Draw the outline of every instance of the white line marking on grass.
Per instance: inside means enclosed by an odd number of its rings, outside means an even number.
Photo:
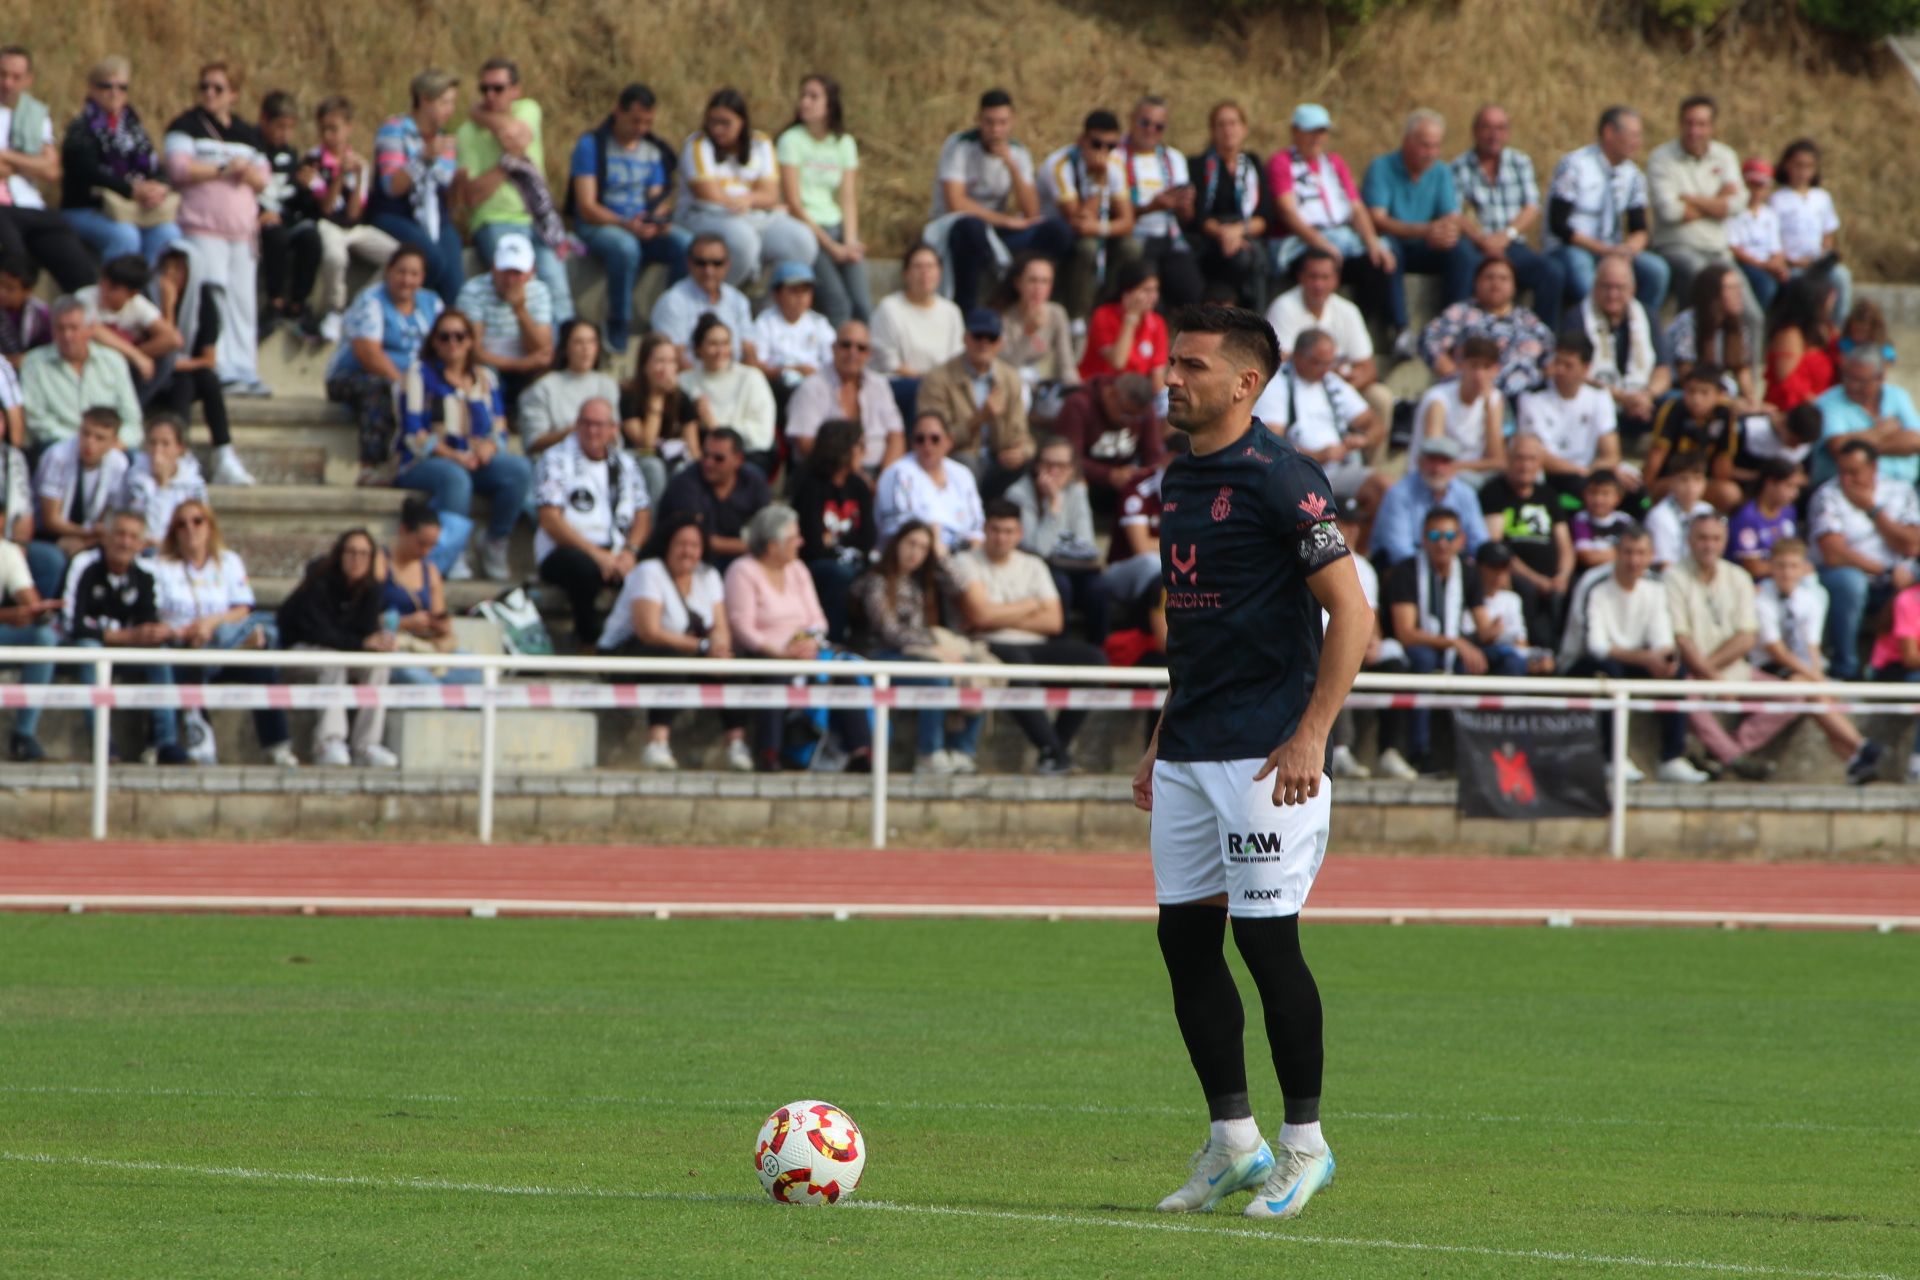
[[[574,1107],[625,1106],[756,1112],[769,1106],[766,1099],[678,1098],[631,1095],[504,1094],[479,1096],[449,1094],[294,1090],[286,1091],[252,1091],[186,1088],[0,1084],[0,1094],[176,1098],[259,1101],[314,1100],[356,1100],[463,1105],[544,1104]],[[1550,1116],[1473,1113],[1452,1114],[1386,1111],[1329,1111],[1332,1122],[1531,1125],[1543,1128],[1591,1127],[1670,1128],[1700,1127],[1772,1132],[1851,1133],[1902,1136],[1920,1136],[1920,1129],[1889,1128],[1884,1125],[1785,1121],[1755,1121],[1705,1116],[1691,1118]],[[1078,1114],[1123,1117],[1169,1116],[1193,1117],[1193,1107],[1142,1106],[1004,1101],[879,1100],[851,1095],[841,1100],[854,1110],[959,1111],[1024,1114]]]
[[[1263,1230],[1127,1218],[1013,1210],[981,1209],[854,1199],[841,1208],[877,1212],[1249,1239],[1267,1242],[1410,1253],[1430,1253],[1523,1261],[1637,1268],[1802,1280],[1901,1280],[1889,1273],[1816,1270],[1753,1264],[1427,1242],[1298,1234],[1285,1229]],[[32,1166],[92,1168],[128,1172],[147,1172],[264,1182],[523,1197],[579,1198],[653,1202],[768,1204],[759,1196],[615,1190],[607,1188],[501,1184],[410,1177],[318,1173],[34,1153],[0,1152],[0,1162]]]

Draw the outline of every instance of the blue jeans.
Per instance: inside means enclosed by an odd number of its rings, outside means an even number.
[[[1665,260],[1652,253],[1643,251],[1635,255],[1632,268],[1635,281],[1635,296],[1650,316],[1656,315],[1666,296],[1672,271]],[[1552,253],[1565,275],[1564,302],[1570,307],[1581,303],[1591,290],[1596,268],[1595,256],[1584,249],[1569,245],[1560,245]]]
[[[177,712],[169,708],[149,711],[149,745],[157,748],[178,746]],[[171,685],[175,683],[173,668],[167,664],[143,665],[124,665],[116,662],[113,675],[116,681],[141,680],[148,684]],[[79,666],[84,684],[92,686],[96,679],[96,668],[89,663]],[[99,640],[81,639],[73,642],[77,648],[105,648]],[[90,714],[95,733],[99,731],[98,710]]]
[[[1508,645],[1485,646],[1483,651],[1488,662],[1488,676],[1523,676],[1527,674],[1525,658],[1516,650]],[[1407,713],[1407,749],[1415,761],[1423,759],[1428,753],[1430,738],[1431,712],[1424,708],[1414,708]],[[1409,645],[1406,649],[1408,670],[1413,673],[1430,674],[1443,669],[1443,651],[1425,646]]]
[[[1855,680],[1862,674],[1858,635],[1864,618],[1886,604],[1892,595],[1891,584],[1883,578],[1875,579],[1857,567],[1820,567],[1817,578],[1828,593],[1830,602],[1826,625],[1825,648],[1829,658],[1829,678],[1836,680]]]
[[[265,635],[264,647],[271,649],[280,647],[276,619],[272,613],[256,612],[239,621],[220,624],[206,648],[214,650],[233,650],[242,648],[250,637],[257,632]],[[280,684],[281,678],[278,667],[183,667],[176,674],[176,682],[259,684]],[[290,729],[286,710],[262,706],[251,711],[260,747],[269,749],[290,742]]]
[[[961,730],[949,738],[945,728],[947,711],[930,709],[916,712],[916,755],[922,758],[944,749],[957,751],[969,757],[976,756],[984,717],[976,712],[965,715]],[[950,687],[951,681],[945,678],[914,678],[896,677],[892,683],[897,686]],[[895,650],[883,650],[870,655],[876,661],[916,661],[923,660]]]
[[[436,513],[470,516],[472,497],[476,491],[491,498],[487,537],[498,539],[509,537],[521,513],[532,478],[531,465],[526,458],[500,450],[484,465],[470,471],[450,459],[438,457],[423,458],[398,475],[395,486],[427,494]]]
[[[0,623],[0,646],[56,647],[60,641],[50,625],[24,626]],[[51,663],[28,663],[20,667],[20,684],[25,685],[44,685],[51,682],[53,671]],[[41,707],[26,707],[17,712],[12,729],[15,733],[29,737],[35,736],[42,711]]]
[[[58,599],[62,597],[68,557],[55,542],[36,539],[27,543],[24,550],[35,589],[43,599]]]
[[[607,277],[606,327],[611,336],[630,333],[633,294],[643,268],[658,263],[667,267],[670,286],[688,273],[687,254],[693,236],[682,227],[667,225],[652,239],[644,242],[624,228],[608,224],[578,224],[575,231],[602,265]]]
[[[1518,287],[1532,290],[1533,312],[1558,333],[1566,281],[1564,269],[1552,256],[1537,251],[1524,242],[1516,240],[1508,244],[1504,252],[1506,259],[1513,267]]]
[[[465,278],[462,246],[458,230],[450,218],[443,218],[437,239],[429,236],[423,226],[414,219],[390,213],[372,215],[371,223],[403,243],[418,246],[426,252],[428,259],[426,286],[438,295],[445,306],[453,306]]]
[[[950,228],[948,246],[954,270],[953,298],[963,311],[984,302],[979,297],[979,284],[984,273],[996,263],[988,236],[992,231],[1010,253],[1017,254],[1031,248],[1060,265],[1072,251],[1075,238],[1072,228],[1061,218],[1051,217],[1025,229],[990,228],[981,218],[969,216],[957,219]]]
[[[448,668],[445,677],[435,676],[431,668],[423,666],[394,668],[389,673],[390,684],[418,685],[474,685],[482,682],[483,674],[478,668]]]
[[[871,296],[864,259],[839,265],[823,250],[814,260],[816,307],[836,329],[849,320],[869,321],[871,312]],[[844,243],[844,227],[823,228],[836,243]]]
[[[1309,248],[1307,241],[1300,236],[1291,235],[1268,242],[1275,272],[1279,276],[1290,273],[1295,263]],[[1321,228],[1321,234],[1347,259],[1365,259],[1367,255],[1364,241],[1351,225],[1341,225]]]
[[[179,240],[182,234],[173,222],[145,228],[114,220],[100,210],[83,208],[61,210],[63,217],[81,239],[96,251],[104,262],[120,256],[138,254],[144,256],[150,265],[155,265],[167,246]]]
[[[1763,313],[1769,310],[1781,286],[1780,282],[1771,274],[1745,263],[1737,263]]]
[[[1837,263],[1826,271],[1837,295],[1834,313],[1835,325],[1843,325],[1850,310],[1853,292],[1851,272],[1846,265]],[[1802,268],[1793,272],[1796,278],[1805,273],[1806,269]]]
[[[1477,247],[1463,236],[1451,249],[1437,249],[1421,240],[1411,240],[1400,237],[1387,237],[1395,256],[1395,268],[1386,281],[1387,299],[1391,322],[1395,328],[1404,330],[1409,324],[1408,309],[1405,296],[1405,277],[1409,274],[1437,275],[1442,279],[1443,307],[1465,299],[1471,294],[1473,274],[1481,255]]]
[[[1660,762],[1664,763],[1684,755],[1688,717],[1680,713],[1654,712],[1660,735]],[[1647,671],[1614,660],[1582,657],[1568,669],[1567,676],[1581,678],[1603,675],[1616,679],[1649,679]],[[1595,719],[1602,757],[1611,761],[1612,743],[1612,717],[1607,714],[1596,714]]]
[[[535,273],[547,287],[552,299],[553,323],[556,328],[574,317],[574,305],[566,265],[558,255],[535,235],[531,224],[490,223],[473,232],[473,244],[482,264],[490,268],[498,243],[510,233],[522,234],[533,244],[535,255]],[[450,306],[453,299],[445,299]]]

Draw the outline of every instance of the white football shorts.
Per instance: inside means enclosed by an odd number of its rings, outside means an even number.
[[[1157,902],[1164,905],[1194,902],[1225,892],[1231,916],[1280,917],[1300,912],[1326,853],[1329,838],[1331,781],[1323,775],[1318,795],[1302,805],[1282,806],[1273,803],[1273,777],[1253,782],[1265,759],[1155,763],[1150,838]]]

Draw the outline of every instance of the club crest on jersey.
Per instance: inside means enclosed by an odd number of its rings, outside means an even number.
[[[1317,493],[1308,493],[1298,504],[1299,509],[1307,518],[1308,522],[1317,523],[1326,518],[1327,502],[1325,497]]]
[[[1222,522],[1230,516],[1232,509],[1231,500],[1233,491],[1230,487],[1222,487],[1211,505],[1211,517],[1216,522]]]

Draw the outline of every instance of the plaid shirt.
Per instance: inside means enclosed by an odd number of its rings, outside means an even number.
[[[1509,147],[1502,150],[1496,178],[1489,180],[1471,148],[1452,161],[1453,174],[1462,204],[1474,211],[1484,231],[1496,231],[1506,228],[1528,205],[1539,205],[1541,201],[1532,161],[1525,152]]]

